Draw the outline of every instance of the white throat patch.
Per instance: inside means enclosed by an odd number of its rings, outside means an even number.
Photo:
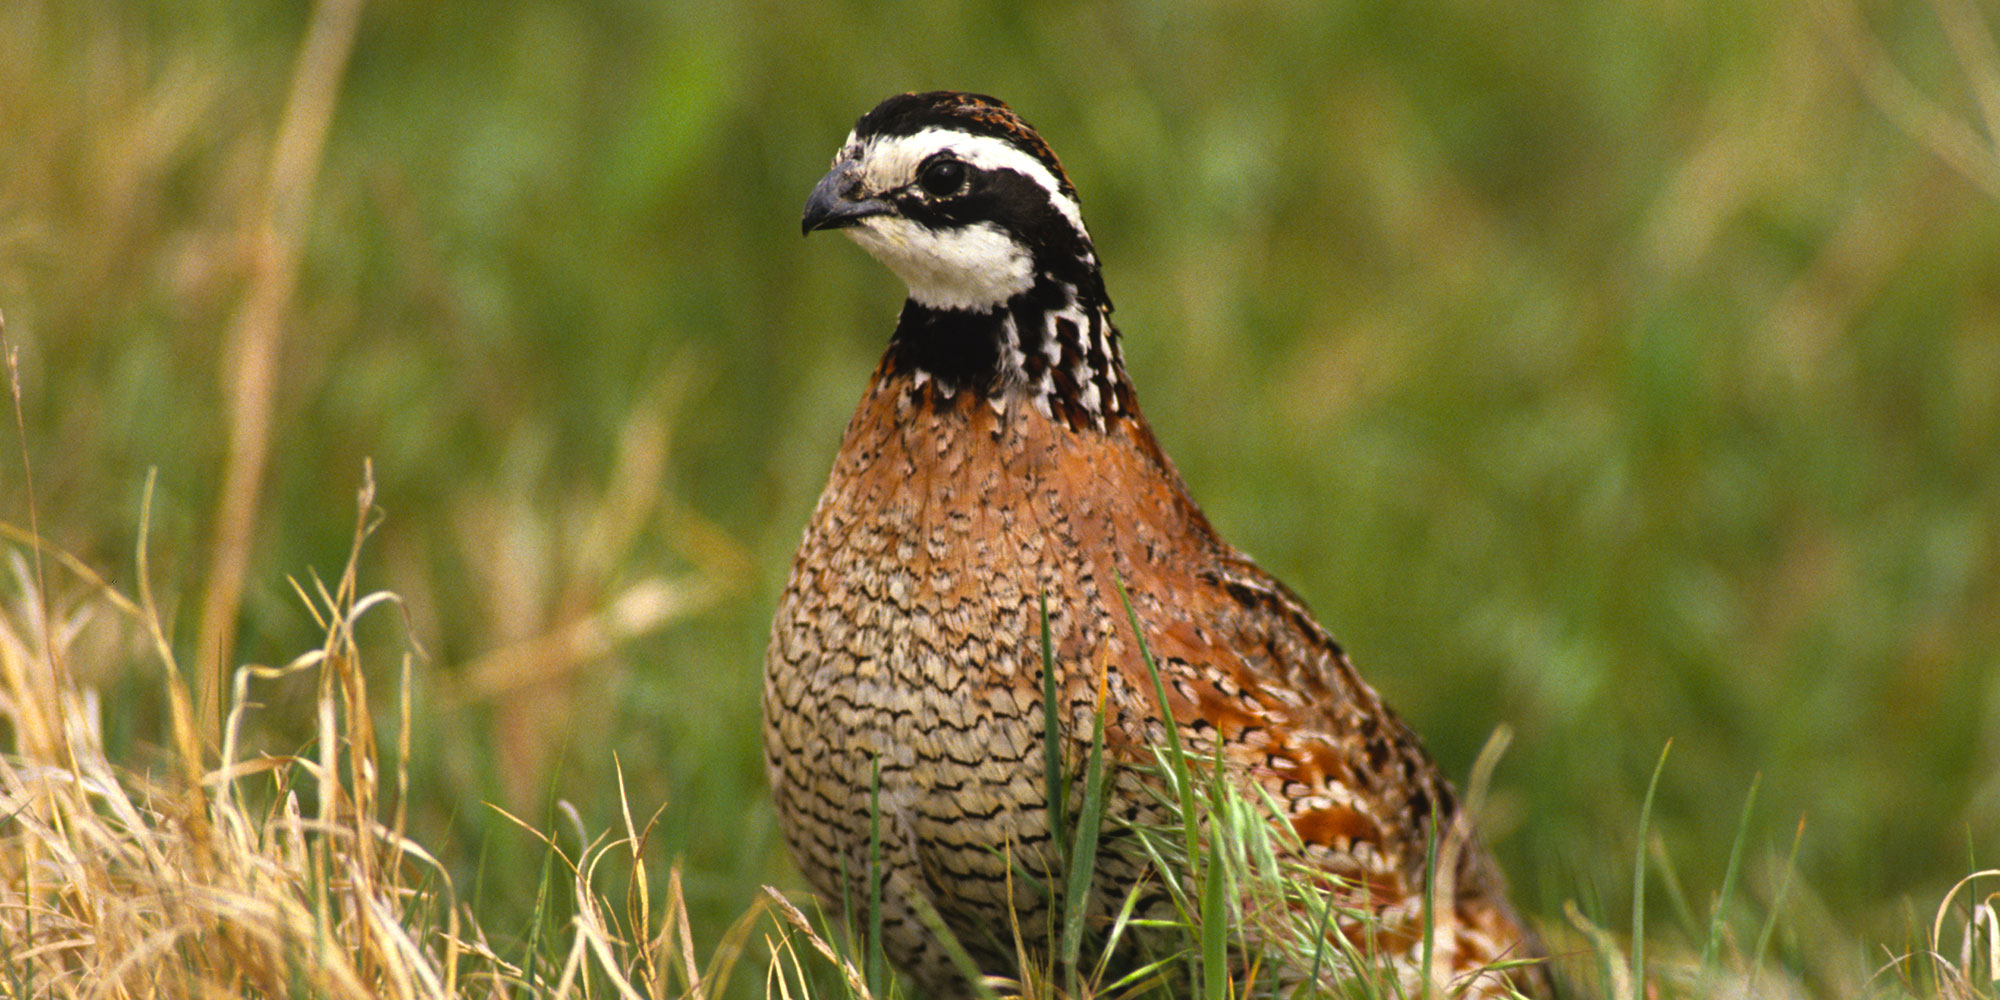
[[[896,216],[876,216],[847,231],[854,240],[898,275],[906,284],[910,299],[932,309],[986,311],[1030,289],[1034,281],[1032,253],[1020,242],[988,222],[952,230],[936,231]]]

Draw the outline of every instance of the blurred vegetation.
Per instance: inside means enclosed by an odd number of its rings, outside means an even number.
[[[361,8],[347,53],[294,84],[316,8],[167,1],[106,5],[16,0],[0,7],[0,310],[16,347],[40,532],[130,593],[146,472],[157,468],[152,580],[185,660],[229,640],[202,620],[216,593],[227,494],[248,502],[236,662],[283,659],[321,634],[286,580],[344,564],[363,461],[372,459],[383,516],[361,586],[400,592],[420,645],[411,822],[492,913],[532,908],[539,855],[485,801],[541,816],[559,796],[604,829],[617,811],[614,756],[635,804],[668,803],[654,847],[682,861],[688,905],[713,939],[767,881],[794,884],[762,792],[757,703],[765,628],[793,546],[900,299],[893,277],[842,240],[799,241],[798,206],[853,119],[889,92],[945,86],[1000,94],[1045,132],[1081,190],[1148,416],[1223,532],[1297,588],[1456,775],[1499,723],[1517,734],[1494,782],[1487,827],[1527,909],[1558,925],[1567,899],[1596,916],[1627,906],[1637,803],[1664,741],[1675,741],[1650,824],[1698,907],[1719,882],[1751,776],[1761,774],[1747,893],[1768,903],[1797,825],[1805,823],[1780,951],[1811,984],[1863,980],[1881,956],[1827,941],[1891,939],[2000,845],[2000,78],[1991,3],[1749,0],[1742,3],[863,3],[848,5],[386,1]],[[156,676],[101,658],[109,740],[139,751],[165,739]],[[268,417],[267,461],[232,493],[230,449],[246,413]],[[28,526],[26,481],[11,457],[0,471],[0,520]]]

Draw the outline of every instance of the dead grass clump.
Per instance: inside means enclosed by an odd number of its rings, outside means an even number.
[[[58,997],[298,995],[301,990],[329,997],[432,997],[452,995],[461,976],[492,956],[462,933],[449,877],[425,850],[401,835],[399,820],[378,817],[383,773],[352,625],[360,616],[395,599],[387,593],[356,595],[353,559],[330,593],[316,578],[304,597],[325,629],[324,644],[277,668],[246,667],[236,672],[231,710],[218,757],[210,767],[193,728],[188,694],[144,587],[137,603],[106,589],[58,619],[45,611],[46,589],[26,558],[15,554],[14,600],[0,612],[0,713],[11,731],[0,765],[0,963],[14,994]],[[154,648],[173,710],[168,765],[146,774],[106,757],[96,697],[70,683],[65,665],[74,640],[91,630],[110,630],[121,640],[91,648]],[[306,752],[295,756],[246,755],[236,744],[253,687],[284,678],[311,678],[319,686],[317,730]],[[408,744],[407,698],[398,746]],[[367,532],[359,525],[353,553]]]
[[[349,563],[330,592],[317,577],[295,589],[325,631],[322,645],[279,667],[247,666],[236,671],[220,748],[202,749],[184,681],[145,588],[132,601],[82,571],[96,593],[62,615],[51,614],[34,547],[12,553],[12,597],[0,610],[0,994],[17,997],[215,997],[444,998],[482,996],[711,996],[725,981],[752,923],[749,915],[703,968],[696,963],[676,869],[655,901],[642,858],[645,834],[626,808],[624,831],[588,840],[573,859],[540,833],[569,889],[558,928],[530,937],[553,961],[512,963],[495,952],[436,857],[403,833],[411,726],[409,652],[404,652],[393,751],[382,752],[353,626],[363,615],[396,605],[393,593],[357,594],[355,566],[372,517],[372,484],[364,487]],[[107,758],[96,696],[68,680],[71,650],[152,649],[173,711],[165,765],[144,772]],[[317,684],[316,721],[311,741],[298,754],[269,756],[238,745],[257,688],[294,683]],[[594,883],[611,867],[628,873],[622,907],[609,904]]]

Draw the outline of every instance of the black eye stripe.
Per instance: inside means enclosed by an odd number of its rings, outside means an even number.
[[[1061,218],[1045,189],[1031,178],[1010,167],[980,168],[965,163],[965,179],[959,187],[941,196],[924,187],[925,171],[932,165],[927,163],[893,198],[907,218],[934,229],[953,228],[985,222],[1019,233],[1041,228],[1049,217]]]
[[[1010,167],[979,169],[969,167],[967,186],[955,196],[941,198],[927,195],[916,181],[893,198],[901,215],[914,224],[939,232],[987,224],[1019,240],[1038,260],[1046,260],[1049,268],[1066,273],[1081,262],[1095,259],[1088,238],[1067,217],[1048,190],[1034,178]]]

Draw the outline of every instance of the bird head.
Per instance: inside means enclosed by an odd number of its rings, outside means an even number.
[[[808,199],[802,219],[802,232],[841,229],[903,279],[912,301],[933,310],[991,312],[1051,279],[1089,296],[1103,297],[1095,256],[1073,189],[1057,158],[1032,127],[996,98],[970,93],[939,91],[894,95],[860,118]]]

